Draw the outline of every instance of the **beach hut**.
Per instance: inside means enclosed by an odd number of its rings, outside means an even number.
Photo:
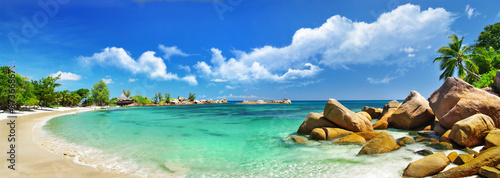
[[[126,105],[134,103],[134,100],[127,97],[126,97],[124,93],[122,93],[118,99],[117,97],[117,105],[123,106]]]

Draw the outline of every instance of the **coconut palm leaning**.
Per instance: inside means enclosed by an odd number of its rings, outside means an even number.
[[[478,66],[470,59],[475,55],[471,53],[471,49],[467,46],[463,46],[462,42],[464,38],[463,36],[460,40],[456,34],[452,34],[447,38],[453,41],[449,42],[447,46],[441,46],[436,52],[441,53],[441,57],[435,58],[434,62],[440,61],[440,70],[444,70],[440,76],[440,80],[449,77],[451,77],[454,73],[456,67],[458,70],[458,74],[461,79],[465,79],[467,73],[468,79],[473,80],[477,80],[481,78],[478,74]],[[471,81],[467,81],[470,83]]]

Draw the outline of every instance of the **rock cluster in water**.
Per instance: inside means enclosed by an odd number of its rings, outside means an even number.
[[[461,177],[479,174],[486,177],[500,177],[500,96],[475,87],[457,78],[451,77],[446,79],[443,85],[432,94],[428,100],[415,91],[411,91],[407,98],[401,103],[395,100],[385,104],[384,108],[363,107],[361,112],[356,113],[350,110],[334,99],[329,99],[325,106],[323,113],[310,113],[299,127],[297,134],[288,137],[298,143],[305,143],[311,140],[332,140],[333,144],[360,144],[364,145],[357,155],[366,155],[386,153],[396,150],[404,146],[418,142],[438,150],[460,149],[471,154],[458,154],[454,151],[447,156],[444,152],[434,153],[429,150],[421,150],[417,152],[427,156],[409,164],[403,172],[403,176],[414,177],[432,176],[437,177]],[[393,128],[411,130],[409,134],[414,135],[414,139],[406,137],[396,139],[386,131],[373,131],[386,129]],[[480,154],[468,148],[483,145]],[[442,172],[451,163],[460,166]],[[371,119],[379,119],[372,126]]]
[[[283,100],[275,100],[271,101],[259,100],[255,101],[249,100],[244,100],[243,102],[239,103],[236,104],[291,104],[291,100],[289,99],[284,98]]]

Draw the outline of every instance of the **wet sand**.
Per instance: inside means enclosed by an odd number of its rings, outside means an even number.
[[[34,127],[36,124],[44,122],[52,118],[57,116],[92,110],[87,108],[79,108],[62,111],[57,111],[36,113],[20,116],[15,119],[15,142],[10,142],[8,141],[11,130],[10,125],[7,124],[14,118],[9,118],[0,120],[0,149],[2,152],[0,157],[2,162],[2,168],[0,168],[0,177],[132,177],[131,175],[123,174],[107,173],[99,170],[93,167],[78,164],[74,162],[72,157],[58,155],[51,152],[33,141]],[[9,152],[11,143],[15,143],[15,170],[9,169],[8,166],[12,164],[7,160],[11,156],[6,152]]]

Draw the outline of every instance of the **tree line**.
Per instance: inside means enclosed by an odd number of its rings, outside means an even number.
[[[171,103],[172,99],[171,95],[169,92],[165,92],[163,96],[161,92],[156,92],[151,98],[151,99],[146,96],[144,96],[137,94],[133,96],[130,96],[131,92],[128,90],[123,89],[123,94],[127,97],[131,99],[135,100],[135,102],[142,104],[158,104]],[[196,98],[196,94],[190,92],[188,97],[187,99],[193,102]],[[116,105],[117,99],[118,98],[112,98],[110,103],[113,105]],[[182,98],[179,96],[177,96],[177,100],[178,99]]]
[[[19,73],[15,73],[14,78],[8,76],[10,70],[9,66],[2,66],[0,69],[0,109],[6,109],[9,105],[9,95],[11,90],[11,86],[8,80],[14,80],[14,90],[15,94],[14,101],[17,109],[23,106],[38,106],[47,107],[70,106],[88,106],[95,104],[101,106],[109,104],[109,90],[106,84],[101,80],[94,85],[91,90],[83,88],[73,91],[66,90],[60,91],[55,91],[56,88],[62,85],[56,81],[60,79],[60,76],[54,77],[50,76],[44,77],[38,80],[29,80],[29,78],[25,76],[21,76]]]
[[[494,90],[498,90],[494,84],[496,74],[500,68],[500,22],[494,24],[486,26],[480,34],[474,44],[470,46],[463,45],[463,41],[464,37],[459,38],[456,34],[452,34],[447,38],[451,40],[446,47],[445,45],[441,47],[436,51],[442,55],[434,59],[434,62],[440,62],[440,68],[443,72],[439,78],[444,79],[453,76],[456,72],[460,78],[473,85],[479,88],[491,87]]]

